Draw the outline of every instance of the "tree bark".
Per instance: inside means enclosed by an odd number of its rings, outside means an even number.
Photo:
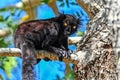
[[[115,51],[114,45],[115,43],[115,37],[117,33],[118,32],[115,32],[116,23],[116,18],[114,18],[114,17],[119,15],[118,14],[117,10],[119,10],[120,6],[117,1],[109,0],[82,0],[85,1],[83,2],[88,1],[89,4],[93,4],[93,3],[97,4],[101,7],[99,11],[93,19],[89,22],[86,33],[80,41],[79,41],[77,49],[77,53],[74,53],[77,55],[73,55],[72,58],[73,58],[80,61],[79,62],[76,69],[75,68],[76,76],[77,74],[76,80],[117,80],[119,79],[117,67],[118,59],[117,54]],[[119,17],[117,18],[118,19]]]

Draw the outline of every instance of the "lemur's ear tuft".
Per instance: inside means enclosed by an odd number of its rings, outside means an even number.
[[[58,12],[58,15],[63,15],[64,14],[64,10],[63,12]]]
[[[63,20],[67,17],[66,16],[65,14],[60,14],[58,18],[60,19],[58,20]]]
[[[80,18],[78,18],[77,21],[78,24],[80,24]]]
[[[65,19],[67,17],[65,16],[67,15],[63,14],[61,15],[60,15],[62,19]]]

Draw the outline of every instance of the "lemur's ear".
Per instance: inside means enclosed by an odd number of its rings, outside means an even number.
[[[58,20],[63,21],[66,17],[66,15],[65,14],[61,14],[58,16]]]
[[[61,19],[65,19],[66,17],[66,15],[65,14],[61,14],[60,17]]]
[[[58,12],[59,18],[63,19],[62,20],[66,18],[66,15],[64,14],[64,10],[63,12]]]

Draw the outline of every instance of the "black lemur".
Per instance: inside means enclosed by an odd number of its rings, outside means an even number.
[[[23,23],[19,25],[17,29],[15,30],[14,35],[14,44],[16,48],[20,48],[22,52],[22,57],[23,61],[22,66],[22,80],[33,80],[35,79],[34,75],[33,68],[37,61],[36,54],[36,50],[46,50],[52,52],[54,52],[58,54],[59,60],[62,60],[62,56],[69,57],[71,53],[72,52],[68,49],[68,45],[67,40],[68,36],[74,33],[77,29],[80,21],[73,16],[68,14],[61,14],[60,16],[48,19],[40,20],[34,20],[26,22]]]

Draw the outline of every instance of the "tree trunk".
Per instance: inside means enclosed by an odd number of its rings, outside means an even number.
[[[92,4],[94,3],[101,7],[95,17],[89,22],[87,31],[83,38],[79,41],[77,49],[77,53],[74,54],[77,54],[73,56],[74,59],[79,60],[79,62],[77,66],[77,68],[75,68],[76,76],[77,74],[76,80],[117,80],[119,79],[118,72],[120,70],[117,70],[118,59],[117,54],[115,50],[115,42],[117,38],[115,37],[117,37],[116,27],[120,26],[118,23],[116,26],[116,19],[117,21],[120,17],[116,17],[119,16],[119,11],[120,5],[119,5],[117,0],[84,0],[82,1],[86,1],[90,4]],[[91,6],[90,8],[92,8]],[[91,2],[93,3],[90,3]]]

